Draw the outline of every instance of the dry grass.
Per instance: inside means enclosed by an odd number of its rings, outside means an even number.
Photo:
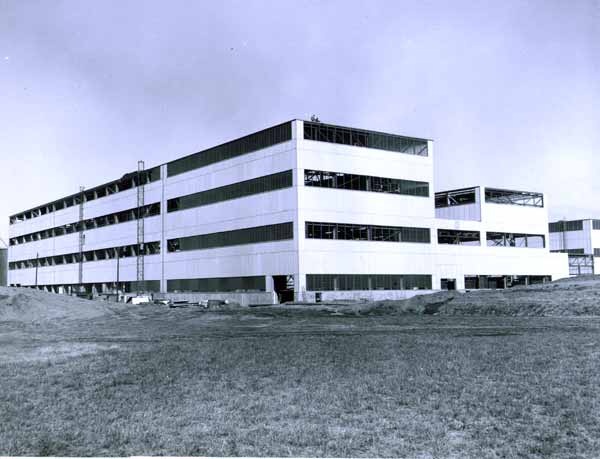
[[[217,313],[149,307],[122,311],[105,317],[75,322],[52,321],[45,324],[0,323],[0,455],[47,455],[108,456],[121,455],[370,456],[432,458],[469,457],[478,458],[519,457],[533,458],[596,457],[600,447],[600,333],[600,319],[413,316],[409,315],[339,316],[317,311],[288,311],[271,308]]]

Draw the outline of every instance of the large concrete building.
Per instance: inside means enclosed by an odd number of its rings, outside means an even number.
[[[129,291],[140,289],[164,293],[193,292],[255,296],[245,302],[264,302],[279,299],[313,300],[318,292],[323,299],[400,297],[443,288],[498,288],[568,276],[566,255],[549,253],[547,206],[543,194],[481,187],[434,193],[434,160],[433,141],[300,120],[293,120],[144,171],[143,167],[114,181],[10,216],[10,283],[67,292],[76,289],[99,292],[119,287]]]
[[[567,221],[562,220],[549,223],[550,243],[550,248],[551,252],[568,253],[568,259],[569,271],[571,275],[595,274],[600,274],[600,220],[596,219],[584,219]]]

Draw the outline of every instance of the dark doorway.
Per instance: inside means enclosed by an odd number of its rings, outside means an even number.
[[[278,275],[273,277],[274,290],[280,303],[286,303],[284,302],[294,301],[294,291],[293,276],[289,275]]]
[[[454,279],[443,279],[445,278],[441,279],[441,289],[444,290],[456,290],[456,280]]]
[[[488,276],[488,288],[493,289],[503,289],[507,288],[507,280],[505,276]]]

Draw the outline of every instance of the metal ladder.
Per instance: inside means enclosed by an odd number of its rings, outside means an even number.
[[[84,201],[85,199],[84,188],[82,185],[80,188],[79,205],[79,220],[78,224],[79,236],[79,249],[78,262],[79,260],[78,269],[78,285],[79,291],[84,291],[83,280],[83,249],[85,240],[84,229]]]
[[[144,173],[144,161],[138,161],[138,168],[136,180],[137,188],[137,268],[137,278],[136,289],[138,295],[145,290],[144,288],[144,251],[145,253],[144,236],[144,185],[145,180]]]

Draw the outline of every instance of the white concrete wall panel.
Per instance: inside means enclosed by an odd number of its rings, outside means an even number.
[[[463,220],[472,221],[481,221],[481,208],[479,203],[475,203],[463,205],[437,208],[435,210],[436,218],[443,219]]]
[[[548,234],[548,216],[546,208],[540,208],[529,206],[489,203],[482,204],[482,219],[488,231],[514,233],[541,234]]]
[[[307,239],[304,244],[304,249],[301,255],[301,268],[303,273],[310,274],[326,274],[330,273],[341,274],[432,274],[434,270],[434,247],[430,244],[381,242],[375,241],[356,241]]]
[[[60,226],[78,221],[79,217],[79,212],[78,207],[74,206],[28,220],[9,225],[9,236],[10,238],[32,233]]]
[[[304,169],[314,169],[402,179],[411,180],[423,180],[431,183],[433,179],[433,161],[431,156],[419,156],[397,152],[308,140],[298,140],[298,149],[301,153],[298,158],[298,167]]]
[[[584,253],[589,254],[593,254],[593,233],[592,220],[588,219],[583,221],[584,245],[581,247],[584,248]]]
[[[251,244],[220,248],[170,253],[165,254],[165,279],[182,279],[274,275],[292,274],[297,263],[297,254],[293,240]]]
[[[550,250],[584,249],[584,253],[590,254],[593,253],[592,249],[592,244],[590,232],[584,227],[584,230],[576,231],[570,231],[550,233]]]
[[[275,145],[271,147],[197,169],[167,178],[165,184],[165,195],[167,200],[173,198],[203,191],[291,169],[294,167],[295,157],[294,145],[291,141]]]
[[[590,253],[593,253],[593,249],[599,249],[600,251],[600,230],[592,230],[591,233],[591,244],[592,252]]]
[[[14,237],[68,224],[74,223],[79,221],[79,206],[72,206],[65,209],[50,213],[28,220],[11,225],[9,225],[9,237]],[[93,218],[126,210],[133,208],[137,206],[137,188],[133,188],[128,190],[97,199],[89,201],[84,204],[84,219]],[[145,204],[150,204],[160,201],[161,191],[161,181],[156,181],[144,187]]]
[[[63,254],[77,253],[79,249],[79,232],[13,246],[10,251],[10,261],[31,259],[35,259],[38,253],[40,258]],[[131,221],[84,231],[85,239],[83,251],[93,250],[133,244],[137,244],[137,221]],[[145,241],[160,241],[161,233],[161,227],[160,216],[155,216],[144,219]]]
[[[137,188],[133,188],[128,190],[94,200],[85,203],[84,208],[84,219],[94,218],[127,210],[137,207]],[[161,181],[156,181],[144,186],[144,205],[160,202],[161,192]]]
[[[133,244],[137,244],[137,220],[126,222],[85,231],[84,251],[115,247]],[[161,235],[161,220],[160,215],[145,218],[144,225],[144,240],[147,242],[156,241],[160,241]]]
[[[58,253],[73,253],[78,251],[79,244],[78,233],[70,234],[22,244],[10,247],[9,254],[9,261],[35,259],[38,253],[40,258],[54,255]]]
[[[279,190],[222,202],[204,206],[167,213],[165,224],[165,230],[167,239],[239,229],[293,221],[295,215],[294,204],[294,188]]]
[[[409,180],[426,181],[430,183],[430,194],[433,194],[433,161],[431,156],[425,157],[389,151],[307,140],[298,140],[299,155],[298,160],[298,167],[302,169],[310,169],[340,172]]]
[[[329,222],[418,227],[430,227],[434,220],[431,216],[431,207],[433,203],[431,198],[362,191],[347,190],[313,187],[300,187],[298,191],[300,205],[305,221]]]

